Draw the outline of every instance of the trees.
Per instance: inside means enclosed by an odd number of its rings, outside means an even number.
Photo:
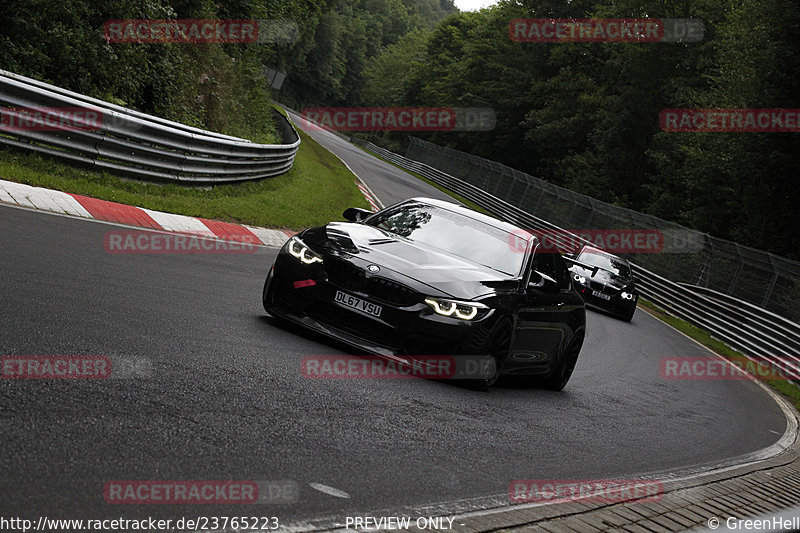
[[[794,175],[800,165],[797,133],[668,133],[660,130],[659,113],[664,108],[765,107],[798,107],[798,80],[793,74],[800,59],[800,7],[790,0],[747,0],[737,3],[714,0],[590,0],[569,2],[543,0],[514,2],[507,0],[477,13],[462,13],[445,19],[426,37],[409,38],[369,62],[366,92],[372,104],[435,106],[493,107],[497,114],[497,128],[491,132],[453,132],[419,135],[437,143],[493,159],[561,185],[622,206],[649,212],[717,235],[800,259],[800,243],[793,229],[800,221],[796,201],[800,188]],[[510,19],[527,17],[618,18],[700,18],[706,26],[705,41],[697,43],[519,43],[510,40],[506,29]],[[394,71],[394,86],[383,76]]]

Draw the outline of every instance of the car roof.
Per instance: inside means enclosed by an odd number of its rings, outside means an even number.
[[[458,213],[471,218],[516,235],[528,239],[534,235],[528,231],[517,226],[503,221],[491,216],[478,212],[463,205],[451,202],[424,197],[415,197],[398,204],[399,205],[411,202],[417,202],[427,204]]]

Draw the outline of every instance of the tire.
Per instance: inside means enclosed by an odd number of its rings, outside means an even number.
[[[636,310],[636,306],[634,305],[630,311],[630,312],[625,315],[621,317],[624,321],[629,322],[631,322]]]
[[[559,391],[563,390],[569,381],[574,370],[583,343],[584,337],[581,332],[580,336],[573,340],[570,346],[565,352],[552,373],[544,380],[543,385],[547,389],[555,391]]]
[[[468,380],[467,383],[470,387],[477,390],[486,391],[498,381],[500,374],[500,360],[508,354],[510,347],[513,328],[511,320],[507,318],[503,318],[498,322],[487,343],[488,352],[494,359],[494,374],[486,378]]]

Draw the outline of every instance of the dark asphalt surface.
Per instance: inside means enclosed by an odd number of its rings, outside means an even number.
[[[299,530],[378,510],[404,511],[412,516],[445,513],[507,503],[508,484],[515,479],[632,477],[645,472],[689,472],[771,446],[786,429],[780,408],[758,386],[742,381],[666,381],[659,376],[661,357],[703,355],[703,348],[639,310],[631,324],[589,311],[588,337],[572,380],[562,394],[506,384],[484,394],[443,382],[416,380],[313,380],[302,377],[299,364],[302,356],[348,353],[345,347],[298,331],[267,318],[259,302],[264,279],[277,250],[266,248],[250,255],[110,255],[103,250],[103,235],[115,226],[0,206],[0,355],[104,355],[115,361],[135,359],[142,363],[137,378],[101,380],[0,380],[0,516],[67,518],[271,515]],[[219,480],[292,480],[301,488],[298,502],[287,505],[109,505],[103,499],[103,484],[113,480]],[[343,156],[380,196],[382,187],[396,192],[384,202],[401,199],[410,183],[395,169],[370,170],[375,182],[362,173],[373,166],[358,148],[352,154]],[[317,482],[346,492],[350,498],[338,498],[309,487]]]
[[[144,359],[152,370],[136,378],[113,380],[1,380],[0,516],[83,518],[107,516],[164,517],[240,513],[242,506],[153,506],[105,504],[101,488],[109,480],[293,480],[300,484],[301,499],[294,505],[246,506],[246,515],[276,514],[282,523],[387,508],[418,508],[423,504],[503,494],[513,479],[618,477],[713,463],[772,445],[786,426],[781,412],[769,397],[749,382],[665,382],[659,375],[659,359],[664,356],[703,354],[697,345],[640,311],[631,325],[597,313],[588,313],[588,339],[572,380],[563,393],[508,386],[481,393],[440,382],[416,380],[309,380],[300,375],[302,356],[345,353],[340,346],[284,328],[264,316],[260,301],[263,279],[276,250],[270,248],[251,255],[124,256],[104,253],[103,234],[114,226],[0,206],[0,317],[0,353],[7,355],[100,355]],[[308,487],[315,481],[349,493],[350,499],[335,498]]]

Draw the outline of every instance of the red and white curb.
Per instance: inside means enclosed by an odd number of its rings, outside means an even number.
[[[251,226],[161,212],[59,191],[6,181],[0,179],[0,203],[15,205],[67,215],[153,229],[219,239],[281,247],[293,232]]]
[[[364,184],[358,180],[354,180],[356,185],[362,193],[370,205],[372,211],[375,212],[379,211],[381,209],[381,205],[370,189]]]

